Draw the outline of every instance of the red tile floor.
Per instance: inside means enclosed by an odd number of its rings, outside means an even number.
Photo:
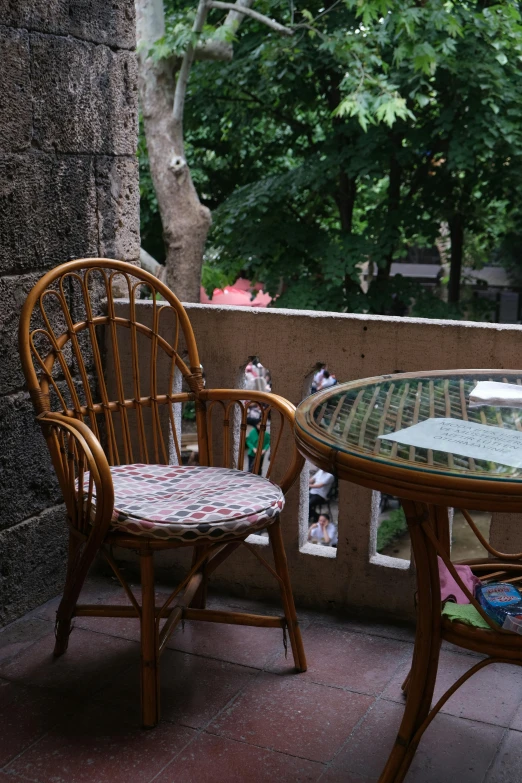
[[[300,613],[309,667],[307,674],[294,674],[290,658],[285,660],[280,630],[189,623],[175,632],[162,659],[162,722],[155,730],[143,731],[139,728],[138,637],[136,620],[77,618],[67,655],[56,661],[52,658],[55,598],[0,632],[0,782],[33,781],[40,783],[260,783],[271,781],[321,781],[325,783],[367,783],[377,780],[396,733],[404,706],[400,688],[412,654],[412,631],[408,627],[380,624],[304,611]],[[522,669],[490,666],[475,676],[448,702],[423,739],[405,782],[409,783],[515,783],[522,780]],[[447,645],[443,648],[439,692],[470,666],[477,658]],[[123,601],[120,589],[110,581],[95,578],[87,585],[88,601]],[[276,606],[220,597],[212,604],[268,613],[278,611]]]

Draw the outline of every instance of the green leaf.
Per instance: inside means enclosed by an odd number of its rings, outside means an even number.
[[[468,297],[461,309],[453,310],[433,292],[398,277],[373,279],[365,293],[359,285],[361,265],[371,260],[384,271],[387,263],[433,249],[441,227],[458,213],[465,222],[465,266],[510,258],[511,269],[522,268],[522,90],[519,68],[522,61],[522,31],[518,0],[489,3],[448,0],[350,0],[326,5],[314,0],[299,14],[299,4],[280,0],[263,0],[259,9],[287,25],[293,16],[314,27],[287,40],[246,19],[234,37],[221,23],[225,14],[213,10],[200,40],[223,39],[233,43],[234,57],[229,63],[196,61],[191,69],[184,127],[186,155],[199,197],[214,213],[205,259],[204,284],[211,289],[235,280],[241,271],[251,280],[261,280],[277,298],[276,305],[347,311],[389,313],[406,312],[433,317],[485,317]],[[151,48],[156,59],[173,59],[174,79],[177,61],[192,39],[195,0],[165,0],[166,35]],[[141,223],[143,244],[159,261],[165,257],[162,226],[142,130],[139,147]],[[519,237],[506,250],[506,236]]]

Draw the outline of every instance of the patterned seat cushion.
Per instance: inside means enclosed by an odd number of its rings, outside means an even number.
[[[218,540],[225,536],[236,535],[240,536],[263,528],[278,516],[284,504],[284,496],[280,488],[266,478],[237,470],[212,467],[132,464],[111,467],[115,498],[112,525],[114,529],[135,535],[164,539],[176,538],[188,542],[204,539]]]

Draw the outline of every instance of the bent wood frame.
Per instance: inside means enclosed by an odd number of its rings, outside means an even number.
[[[467,508],[495,511],[520,511],[522,507],[522,480],[482,480],[469,477],[441,475],[429,470],[412,470],[408,467],[365,458],[336,448],[319,437],[298,407],[296,415],[296,442],[301,453],[312,462],[344,479],[371,489],[399,496],[404,509],[410,534],[418,587],[416,637],[411,670],[402,687],[406,697],[405,711],[395,743],[378,783],[403,783],[422,735],[443,706],[462,684],[483,668],[493,663],[508,663],[522,665],[522,637],[499,627],[483,610],[460,577],[451,561],[448,507],[460,508],[469,527],[487,552],[485,557],[464,561],[483,582],[494,581],[522,582],[522,553],[503,553],[492,547],[479,531]],[[440,583],[437,557],[441,558],[465,594],[489,626],[489,630],[476,628],[441,617]],[[442,639],[487,656],[469,669],[432,705]],[[401,374],[400,379],[442,376],[443,371]],[[489,375],[488,371],[452,370],[453,375]],[[372,378],[350,384],[350,388],[361,388],[382,379]],[[314,400],[314,405],[320,405],[334,390],[328,390]],[[520,375],[520,371],[502,371],[507,375]]]
[[[65,502],[69,532],[69,553],[64,595],[57,611],[55,656],[61,656],[66,650],[74,616],[135,617],[141,626],[141,682],[142,724],[150,728],[160,720],[159,659],[178,623],[187,620],[282,628],[285,645],[288,631],[296,670],[306,671],[306,661],[294,605],[279,518],[266,523],[274,561],[273,567],[246,540],[248,534],[223,536],[218,542],[198,538],[197,544],[173,540],[161,540],[110,531],[115,495],[109,466],[139,462],[169,464],[171,455],[181,464],[181,440],[176,421],[176,406],[191,401],[195,403],[199,456],[201,465],[242,468],[245,450],[246,420],[250,406],[259,407],[261,437],[271,421],[274,431],[267,474],[286,493],[298,476],[304,463],[291,437],[290,451],[280,448],[283,434],[292,436],[295,407],[279,396],[260,392],[205,388],[195,339],[187,314],[176,296],[155,276],[124,262],[105,259],[81,259],[63,264],[44,275],[29,294],[22,311],[19,332],[19,348],[25,379],[56,471]],[[278,582],[284,615],[275,617],[206,609],[207,582],[213,571],[241,546],[250,551]],[[101,554],[124,589],[130,605],[124,606],[77,603],[86,576],[97,554]],[[159,606],[155,601],[153,558],[155,551],[190,546],[195,550],[188,574]],[[115,546],[133,550],[140,556],[141,602],[135,595],[119,569],[111,551]],[[136,300],[143,284],[152,292],[151,326],[137,320]],[[116,316],[113,287],[122,282],[129,301],[129,317]],[[128,331],[130,346],[130,380],[124,376],[122,351],[118,336],[121,329]],[[105,342],[112,351],[112,387],[105,378]],[[141,361],[148,362],[147,388],[142,378]],[[252,468],[257,474],[261,469],[261,456],[259,452]],[[175,391],[176,381],[184,382],[188,391]],[[166,364],[159,368],[160,356]],[[172,436],[172,447],[165,435]]]

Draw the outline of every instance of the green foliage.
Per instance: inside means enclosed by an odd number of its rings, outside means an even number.
[[[408,531],[405,515],[402,507],[391,511],[388,517],[382,521],[377,531],[376,551],[379,553],[394,541],[404,535]]]
[[[237,280],[240,272],[240,268],[230,267],[226,273],[218,262],[213,264],[208,259],[202,270],[202,284],[208,296],[211,296],[215,289],[224,289],[226,286],[231,285]]]
[[[233,281],[242,270],[250,279],[263,281],[279,306],[361,312],[405,313],[435,317],[474,317],[479,311],[473,300],[451,307],[412,282],[388,276],[392,260],[404,257],[409,246],[433,247],[441,225],[458,215],[464,226],[467,259],[479,265],[488,261],[495,248],[507,247],[507,237],[520,236],[522,133],[522,26],[518,2],[418,0],[308,0],[304,10],[285,0],[258,0],[256,9],[296,29],[292,38],[279,36],[253,20],[245,20],[234,43],[234,58],[230,63],[196,62],[191,76],[186,115],[187,156],[200,197],[213,211],[213,225],[203,278],[207,291]],[[177,57],[189,43],[195,0],[171,0],[166,35],[154,48],[155,57]],[[157,231],[151,227],[155,209],[141,148],[145,241]],[[212,10],[202,38],[223,37],[223,12]],[[361,267],[369,261],[380,270],[365,293],[360,286]]]
[[[221,25],[211,24],[205,25],[201,34],[197,35],[192,32],[192,28],[196,14],[197,0],[193,3],[189,0],[168,0],[164,1],[166,24],[165,35],[156,41],[148,52],[156,61],[177,58],[181,57],[189,45],[195,46],[213,40],[232,42],[234,38],[233,31]]]
[[[196,415],[195,404],[192,400],[182,404],[182,419],[189,421],[196,421]]]

